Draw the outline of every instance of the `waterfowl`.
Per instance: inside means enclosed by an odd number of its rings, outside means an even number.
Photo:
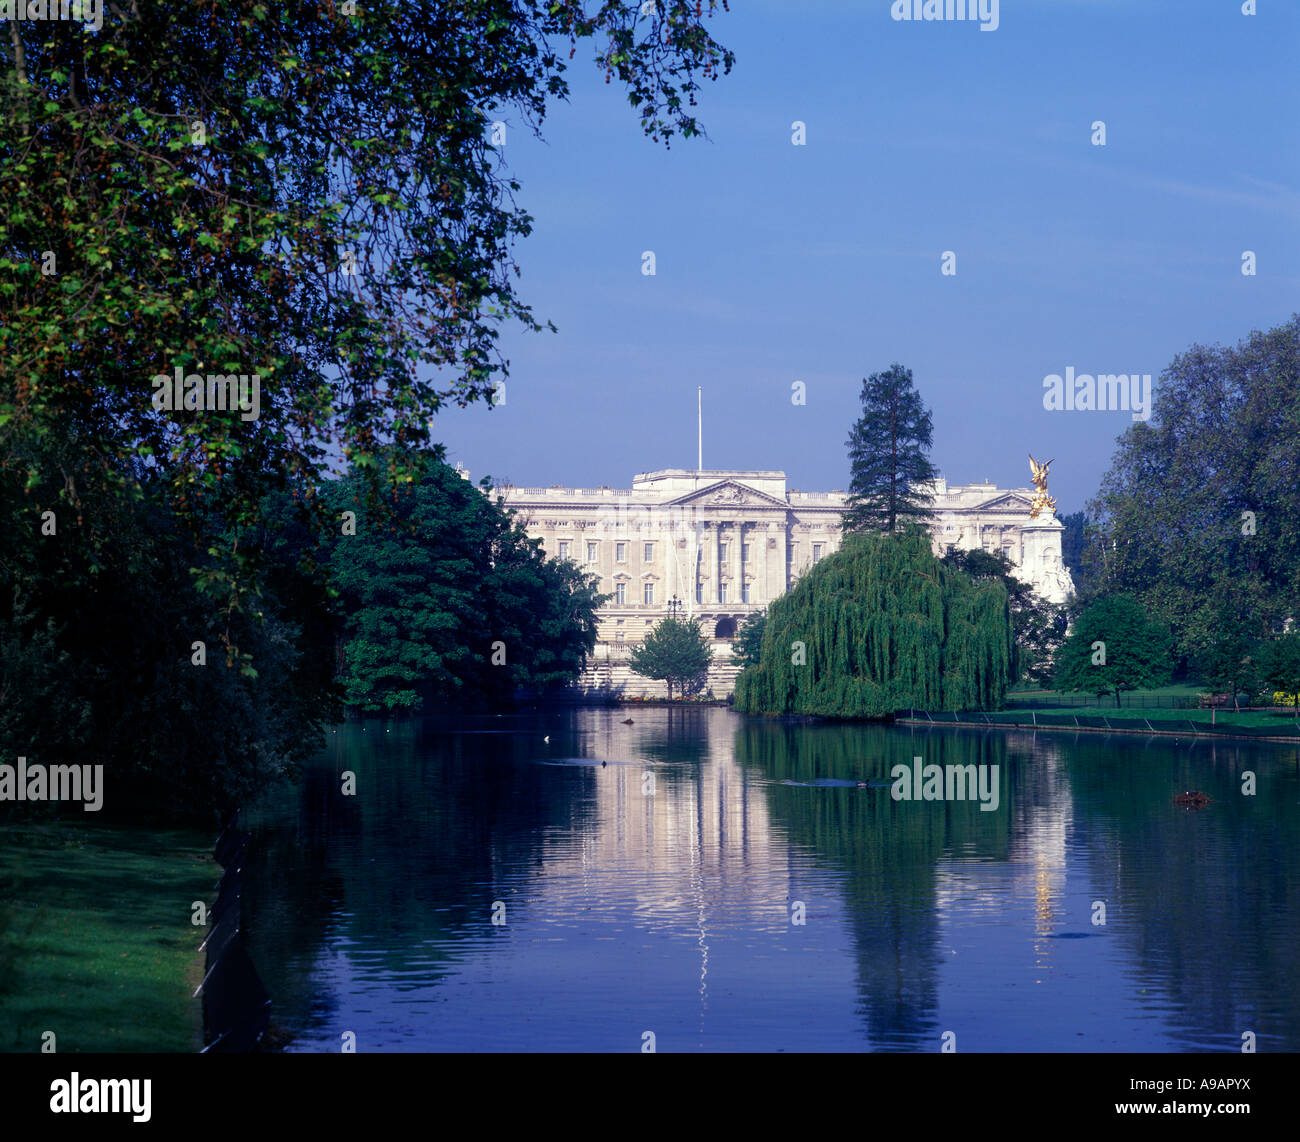
[[[545,743],[549,743],[549,735],[543,737],[544,744]]]
[[[1197,791],[1189,791],[1174,795],[1174,804],[1187,808],[1202,808],[1211,803],[1211,798],[1203,792]]]
[[[634,724],[634,720],[630,718],[623,721],[622,724],[629,725]]]

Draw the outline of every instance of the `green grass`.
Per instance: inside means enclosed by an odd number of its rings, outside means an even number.
[[[1122,700],[1125,707],[1131,702],[1139,705],[1143,700],[1150,701],[1175,698],[1195,700],[1198,694],[1208,692],[1209,688],[1195,683],[1179,683],[1157,688],[1127,691],[1122,691]],[[1060,692],[1030,684],[1018,684],[1007,691],[1006,700],[1008,706],[1014,706],[1019,698],[1041,700],[1055,696]],[[1115,709],[1114,694],[1106,695],[1099,702],[1096,695],[1083,692],[1067,692],[1070,701],[1081,701],[1092,707]]]
[[[1275,728],[1280,735],[1288,736],[1299,733],[1296,720],[1289,714],[1283,715],[1254,711],[1237,711],[1221,709],[1216,711],[1196,709],[1120,708],[1102,706],[1098,707],[1075,707],[1041,708],[1034,711],[1038,716],[1057,716],[1103,717],[1111,721],[1132,721],[1139,724],[1148,719],[1157,728],[1163,728],[1159,722],[1189,722],[1212,724],[1219,726],[1231,725]],[[1009,708],[1006,712],[1028,720],[1029,711]]]
[[[203,957],[197,950],[207,931],[191,924],[192,902],[200,899],[210,906],[220,869],[211,858],[212,838],[195,832],[77,824],[0,825],[0,1051],[40,1051],[43,1031],[55,1032],[57,1052],[195,1051],[202,1047],[200,1001],[191,997],[201,978]]]

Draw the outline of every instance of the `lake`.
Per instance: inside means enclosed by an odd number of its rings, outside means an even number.
[[[279,791],[245,814],[252,839],[244,903],[247,943],[293,1051],[338,1051],[347,1031],[361,1051],[688,1051],[938,1051],[946,1038],[960,1051],[1238,1051],[1249,1032],[1261,1051],[1300,1051],[1300,748],[1281,744],[771,721],[716,708],[619,707],[341,726],[295,788]],[[984,767],[997,799],[894,799],[892,769],[922,765]],[[1213,800],[1199,811],[1176,807],[1173,795],[1199,789]],[[355,774],[355,794],[343,795],[343,773]]]

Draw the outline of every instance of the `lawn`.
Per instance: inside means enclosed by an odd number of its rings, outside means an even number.
[[[212,839],[201,833],[53,822],[48,825],[0,825],[0,1051],[40,1051],[44,1031],[54,1032],[57,1052],[197,1051],[202,1045],[200,1001],[191,998],[201,978],[203,957],[198,951],[207,930],[190,924],[193,901],[212,903],[220,869],[211,858]]]
[[[1109,694],[1100,698],[1094,693],[1082,692],[1061,692],[1021,683],[1011,688],[1006,695],[1007,707],[1025,706],[1039,709],[1058,708],[1079,709],[1085,707],[1112,711],[1116,710],[1114,694]],[[1131,706],[1163,708],[1196,707],[1199,694],[1207,692],[1207,687],[1192,683],[1179,683],[1157,688],[1121,692],[1121,709]]]
[[[1132,722],[1137,729],[1148,720],[1155,729],[1171,728],[1167,723],[1204,723],[1207,728],[1211,725],[1273,728],[1279,735],[1290,736],[1300,733],[1300,725],[1290,713],[1259,711],[1210,710],[1188,709],[1113,707],[1036,707],[1031,711],[1009,705],[1006,710],[989,713],[994,719],[1005,713],[1019,721],[1032,722],[1031,713],[1040,718],[1048,717],[1058,724],[1073,716],[1090,719],[1104,718],[1111,722]]]

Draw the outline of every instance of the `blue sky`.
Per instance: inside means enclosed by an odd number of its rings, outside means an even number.
[[[888,0],[738,0],[712,20],[713,35],[738,55],[732,74],[703,87],[698,112],[710,139],[675,140],[670,151],[644,138],[623,90],[574,57],[571,99],[548,114],[541,143],[510,115],[504,155],[535,229],[517,248],[522,296],[559,334],[507,331],[501,340],[511,366],[504,407],[448,411],[433,433],[472,474],[525,485],[628,486],[634,472],[696,465],[696,386],[704,386],[704,466],[784,469],[794,489],[848,488],[845,438],[858,414],[861,379],[898,361],[907,366],[934,419],[933,462],[952,483],[1029,484],[1027,453],[1055,458],[1049,485],[1063,512],[1082,508],[1095,491],[1131,412],[1043,409],[1043,378],[1052,373],[1159,373],[1191,344],[1233,344],[1300,311],[1300,2],[1258,0],[1259,15],[1243,16],[1239,0],[1002,0],[995,32],[971,23],[894,22]],[[1093,121],[1106,122],[1106,147],[1092,146]],[[1244,250],[1256,252],[1257,276],[1242,276]],[[806,123],[806,146],[791,145],[793,121]],[[956,275],[940,274],[944,250],[956,253]],[[806,405],[791,404],[792,382],[806,383]],[[644,250],[655,251],[656,275],[641,274]]]

